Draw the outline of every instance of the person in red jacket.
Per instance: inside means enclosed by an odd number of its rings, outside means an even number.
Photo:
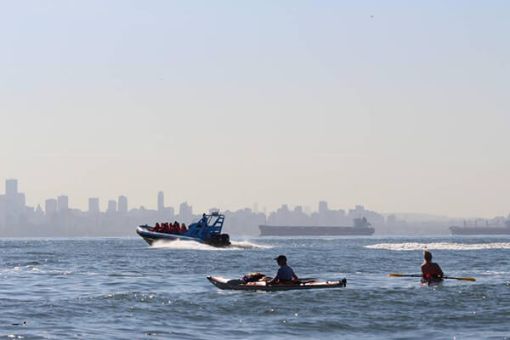
[[[421,267],[422,275],[422,282],[430,284],[431,283],[442,282],[444,274],[440,266],[436,263],[432,262],[432,254],[427,249],[424,253],[424,262]]]
[[[175,233],[176,234],[180,232],[180,226],[178,222],[176,221],[175,221],[172,226],[172,233]]]

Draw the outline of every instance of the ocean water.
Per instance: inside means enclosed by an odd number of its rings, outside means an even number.
[[[51,339],[61,338],[110,339],[201,339],[282,338],[403,339],[418,338],[451,339],[510,338],[510,238],[456,237],[419,238],[399,237],[345,238],[258,238],[237,242],[233,249],[217,249],[193,243],[160,244],[152,248],[139,238],[45,239],[0,239],[0,338]],[[273,257],[284,253],[298,275],[326,279],[348,278],[348,286],[343,289],[273,292],[220,291],[205,279],[208,274],[237,278],[248,272],[260,271],[272,276],[278,270]],[[418,273],[424,247],[433,250],[434,260],[440,264],[447,275],[477,277],[477,282],[449,281],[438,287],[421,287],[415,278],[387,278],[388,272]]]

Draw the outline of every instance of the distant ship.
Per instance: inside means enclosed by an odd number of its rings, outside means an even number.
[[[452,235],[510,235],[510,220],[505,222],[505,226],[493,226],[487,225],[482,227],[480,226],[468,226],[464,225],[463,227],[457,226],[451,226],[450,229]]]
[[[375,230],[367,220],[367,218],[358,218],[353,220],[355,226],[285,226],[263,225],[259,225],[260,232],[260,236],[361,236],[372,235]]]

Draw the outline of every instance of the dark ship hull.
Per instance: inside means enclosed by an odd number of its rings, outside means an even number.
[[[510,235],[510,227],[465,227],[451,226],[450,229],[452,235]]]
[[[260,236],[368,236],[374,233],[375,229],[370,227],[347,227],[335,226],[331,227],[327,226],[281,226],[259,225],[260,232]]]

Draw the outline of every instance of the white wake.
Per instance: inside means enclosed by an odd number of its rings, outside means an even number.
[[[179,250],[185,250],[218,251],[236,250],[253,249],[269,249],[273,246],[253,243],[248,241],[231,241],[231,246],[223,248],[219,247],[215,247],[202,243],[193,241],[175,240],[170,241],[164,240],[159,240],[152,243],[152,248],[163,248]]]
[[[259,244],[247,241],[231,241],[231,247],[234,249],[269,249],[273,248],[273,246],[265,244]]]
[[[476,250],[499,249],[510,249],[510,242],[477,243],[460,243],[440,242],[426,243],[410,242],[405,243],[381,243],[370,245],[365,246],[366,248],[373,249],[377,249],[397,251],[405,251],[426,250],[424,249],[433,250]]]

